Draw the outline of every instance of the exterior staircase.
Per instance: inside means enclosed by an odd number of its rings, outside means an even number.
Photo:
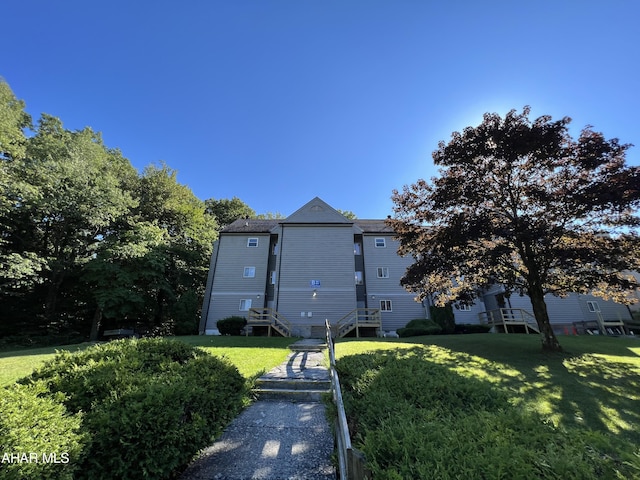
[[[479,313],[481,323],[495,327],[497,329],[501,327],[504,333],[513,333],[518,329],[522,330],[526,333],[540,333],[535,317],[531,313],[526,310],[510,308],[502,308]],[[509,331],[509,327],[513,328],[511,332]]]
[[[361,328],[370,329],[374,329],[377,334],[381,327],[381,317],[380,310],[375,308],[356,308],[340,319],[332,328],[336,338],[342,338],[355,330],[355,336],[359,338],[361,333]]]
[[[292,351],[286,362],[268,372],[256,380],[254,392],[260,400],[285,400],[295,402],[320,402],[324,394],[330,393],[331,385],[330,375],[325,365],[326,361],[324,354],[326,347],[324,341],[316,339],[303,339],[289,346]]]
[[[247,317],[246,335],[248,336],[250,329],[265,327],[267,328],[268,336],[272,336],[273,334],[285,337],[291,337],[291,324],[285,317],[273,309],[267,308],[251,308]]]

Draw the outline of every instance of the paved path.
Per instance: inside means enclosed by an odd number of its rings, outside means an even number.
[[[295,394],[302,391],[308,392],[310,383],[315,381],[324,382],[329,378],[322,353],[307,350],[313,341],[305,340],[300,344],[304,351],[294,351],[285,362],[262,377],[258,383],[264,382],[272,400],[260,399],[243,411],[227,428],[221,437],[198,457],[182,475],[181,480],[327,480],[336,478],[336,473],[331,461],[334,445],[333,435],[326,416],[325,406],[314,396]],[[273,395],[274,384],[280,383],[285,391],[282,395]],[[306,400],[314,397],[314,401]]]

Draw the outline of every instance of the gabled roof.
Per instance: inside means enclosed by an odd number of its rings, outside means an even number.
[[[276,219],[269,219],[265,220],[261,219],[238,219],[224,228],[221,232],[226,233],[268,233],[281,221]]]
[[[290,215],[285,219],[280,222],[284,224],[300,223],[309,224],[327,223],[338,224],[353,224],[353,222],[345,217],[332,207],[318,197],[315,198]]]
[[[280,224],[286,225],[291,224],[334,224],[354,225],[356,233],[369,233],[394,234],[392,227],[387,224],[386,220],[380,219],[362,219],[349,220],[332,207],[318,197],[316,197],[285,219],[238,219],[223,229],[222,233],[269,233]]]
[[[357,219],[353,222],[365,233],[380,233],[391,234],[395,233],[391,226],[386,223],[386,220],[368,219]]]

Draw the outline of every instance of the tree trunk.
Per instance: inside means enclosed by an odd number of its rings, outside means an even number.
[[[96,309],[92,321],[89,340],[92,341],[97,341],[101,322],[102,318],[102,312],[100,308],[96,306]]]
[[[59,291],[64,279],[64,271],[62,270],[54,269],[47,291],[44,308],[44,316],[47,323],[46,327],[49,332],[51,326],[54,321],[56,312],[57,302]]]
[[[544,293],[541,286],[534,284],[535,285],[530,285],[529,292],[530,299],[532,304],[533,312],[540,330],[543,351],[560,352],[563,350],[556,337],[550,324],[549,318],[546,305],[544,298]]]

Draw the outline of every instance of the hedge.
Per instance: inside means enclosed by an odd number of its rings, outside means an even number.
[[[82,414],[70,414],[61,402],[61,397],[51,397],[46,395],[47,391],[43,384],[37,382],[30,386],[16,384],[0,389],[0,458],[1,465],[0,476],[3,480],[21,480],[27,478],[36,478],[46,480],[70,480],[74,478],[74,474],[83,458],[83,452],[88,436],[81,432]]]
[[[514,408],[504,393],[486,382],[461,376],[436,363],[431,362],[423,348],[402,351],[345,356],[336,362],[343,389],[343,397],[356,446],[363,451],[376,480],[397,479],[561,479],[637,478],[640,461],[634,457],[635,446],[589,430],[562,430],[543,420],[538,414]]]
[[[74,353],[64,352],[19,383],[27,385],[44,384],[48,398],[57,400],[71,415],[83,412],[81,429],[88,437],[78,461],[76,479],[160,479],[170,477],[182,469],[199,450],[207,446],[237,414],[247,400],[247,388],[244,379],[234,366],[199,349],[180,342],[155,338],[138,340],[134,339],[119,340]]]

